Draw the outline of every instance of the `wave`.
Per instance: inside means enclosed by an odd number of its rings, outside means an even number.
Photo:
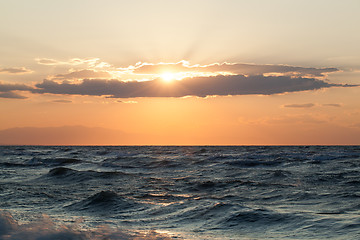
[[[124,197],[120,196],[116,193],[112,191],[102,191],[89,197],[78,202],[72,204],[66,207],[67,208],[73,211],[86,211],[90,213],[103,214],[105,210],[105,212],[120,213],[129,210],[133,211],[141,207],[140,204],[136,203],[133,201]]]
[[[19,163],[3,162],[4,163],[0,163],[1,168],[2,167],[15,168],[19,167],[19,168],[23,167],[27,167],[27,165],[25,164]]]
[[[115,178],[125,176],[131,176],[131,174],[129,174],[117,171],[109,172],[99,172],[91,170],[85,171],[80,171],[64,167],[58,167],[50,170],[49,171],[45,176],[46,177],[54,179],[58,179],[72,181],[77,181],[77,182],[81,181],[90,180]]]
[[[251,224],[256,223],[262,226],[277,225],[290,225],[292,221],[298,223],[303,222],[304,218],[303,216],[298,216],[295,214],[281,213],[268,210],[264,209],[252,209],[254,210],[249,210],[236,212],[231,215],[226,221],[226,227],[242,226]]]
[[[8,211],[0,211],[0,240],[66,240],[105,240],[103,239],[112,240],[159,240],[170,240],[174,238],[167,234],[157,232],[153,230],[149,231],[137,231],[124,229],[102,225],[94,227],[83,226],[81,219],[78,220],[71,224],[65,224],[52,219],[45,215],[37,219],[33,222],[27,223],[18,222]],[[175,239],[181,239],[178,235]]]
[[[0,240],[11,239],[11,240],[30,239],[25,237],[27,233],[35,240],[54,239],[132,239],[137,236],[142,239],[140,233],[133,234],[123,227],[130,227],[138,231],[146,229],[165,229],[195,236],[208,233],[210,237],[200,237],[200,239],[262,239],[270,237],[274,239],[284,239],[293,237],[322,239],[346,236],[350,239],[357,239],[359,228],[358,214],[360,209],[359,199],[360,147],[207,147],[196,147],[48,147],[0,148],[0,201],[0,208],[10,210],[14,217],[0,211]],[[31,214],[40,211],[55,217],[53,222],[43,219],[34,222]],[[88,229],[73,225],[65,225],[75,216],[82,216],[87,222],[82,224]],[[105,223],[122,228],[106,230],[94,227],[100,223]],[[41,226],[50,223],[49,231]],[[162,239],[156,233],[154,239]],[[30,225],[39,231],[31,230]]]
[[[239,167],[252,167],[263,166],[268,167],[273,166],[277,166],[283,163],[282,161],[271,161],[251,160],[240,160],[236,161],[230,161],[226,162],[226,164]]]
[[[81,163],[82,162],[80,159],[72,158],[44,158],[34,157],[25,163],[30,166],[38,166],[42,165],[49,166],[59,166],[73,164]]]

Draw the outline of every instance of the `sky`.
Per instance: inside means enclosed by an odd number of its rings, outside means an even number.
[[[254,0],[250,1],[234,0],[102,0],[53,0],[0,0],[0,144],[56,144],[168,145],[335,145],[360,145],[360,14],[360,0],[293,0]]]

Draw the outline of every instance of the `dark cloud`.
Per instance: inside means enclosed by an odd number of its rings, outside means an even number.
[[[315,104],[311,103],[307,103],[305,104],[290,104],[284,105],[284,107],[291,108],[310,108],[315,106]]]
[[[17,68],[18,67],[14,67],[10,68],[3,68],[1,69],[0,67],[0,73],[15,74],[22,74],[31,73],[32,71],[23,67]]]
[[[68,74],[62,74],[56,75],[56,78],[65,79],[82,79],[86,78],[90,79],[97,78],[111,78],[112,76],[108,72],[104,71],[85,70],[80,70],[82,71],[75,71]]]
[[[17,99],[26,99],[27,97],[21,95],[13,92],[0,92],[0,98],[4,98]]]
[[[158,73],[167,72],[165,71],[173,72],[177,72],[181,71],[188,72],[229,72],[234,74],[243,75],[260,75],[273,73],[284,74],[288,74],[302,76],[309,75],[317,77],[323,76],[327,73],[339,71],[337,68],[313,68],[299,67],[284,65],[258,65],[254,64],[234,63],[210,64],[211,65],[197,66],[199,65],[191,66],[186,63],[182,61],[177,63],[170,63],[148,64],[139,65],[134,71],[134,73],[147,74]]]
[[[28,91],[33,89],[33,88],[27,85],[23,84],[8,84],[0,83],[0,92],[8,92],[16,90],[24,91]]]
[[[214,95],[224,96],[229,95],[239,95],[258,94],[267,95],[283,93],[318,89],[339,86],[345,86],[347,85],[331,84],[324,81],[312,78],[298,78],[282,76],[278,77],[272,76],[267,77],[263,76],[251,76],[247,77],[240,75],[224,76],[220,75],[212,77],[201,77],[189,78],[178,81],[174,81],[170,83],[165,83],[159,79],[141,82],[125,82],[114,80],[85,79],[80,83],[70,83],[66,81],[59,83],[49,80],[45,80],[41,83],[37,84],[33,92],[38,93],[67,94],[89,95],[100,96],[106,96],[116,98],[156,97],[176,97],[193,96],[204,97]]]
[[[18,91],[16,90],[23,91],[31,91],[33,88],[29,86],[22,84],[8,84],[0,83],[0,98],[4,98],[19,99],[24,99],[28,98],[26,97],[12,91]]]

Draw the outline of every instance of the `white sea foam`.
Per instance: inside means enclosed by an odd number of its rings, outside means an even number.
[[[71,224],[58,223],[49,217],[45,215],[33,222],[29,223],[22,223],[18,221],[7,211],[0,211],[0,240],[105,240],[139,240],[143,239],[150,240],[168,240],[173,238],[168,235],[154,231],[134,231],[119,229],[103,225],[93,228],[84,228],[79,220]]]

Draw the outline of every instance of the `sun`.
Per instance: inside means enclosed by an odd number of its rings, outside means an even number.
[[[166,82],[170,82],[174,80],[175,78],[175,74],[168,72],[161,74],[161,78]]]

